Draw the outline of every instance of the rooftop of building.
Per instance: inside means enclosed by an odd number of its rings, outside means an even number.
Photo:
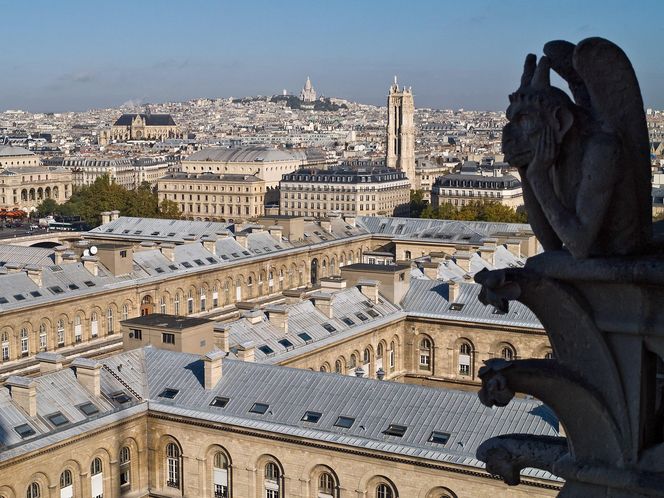
[[[198,327],[207,324],[211,324],[212,321],[204,318],[190,317],[164,314],[156,313],[146,315],[137,317],[122,321],[122,324],[129,327],[144,327],[161,328],[175,330],[181,330]]]
[[[326,169],[310,168],[302,168],[291,173],[283,174],[283,181],[297,182],[346,183],[387,182],[398,180],[407,180],[405,172],[383,166],[371,167],[360,167],[356,168],[340,165]]]
[[[101,359],[101,396],[95,396],[78,382],[74,371],[69,368],[45,374],[30,380],[36,387],[37,416],[31,418],[13,402],[8,387],[0,387],[0,462],[34,451],[38,451],[64,440],[146,411],[201,420],[209,422],[349,447],[369,447],[375,451],[477,468],[484,467],[475,457],[477,446],[490,437],[510,433],[527,433],[551,436],[558,436],[558,422],[551,410],[536,400],[513,399],[506,410],[493,410],[482,405],[474,393],[426,387],[224,359],[221,379],[209,389],[204,388],[204,366],[201,356],[146,347]],[[554,476],[542,471],[526,469],[522,472],[525,476],[554,480]],[[402,435],[391,435],[386,431],[392,423],[404,427]],[[78,360],[82,367],[94,367],[92,360]],[[317,414],[314,418],[304,418],[307,411]],[[431,437],[434,431],[442,436],[436,440]],[[339,423],[339,417],[346,417],[345,424]],[[23,379],[9,378],[19,384]]]
[[[26,149],[22,147],[10,146],[0,146],[0,157],[26,156],[36,156],[33,152]]]
[[[279,149],[268,147],[250,146],[231,148],[214,147],[206,148],[196,152],[184,159],[184,161],[206,161],[236,163],[249,163],[260,162],[265,163],[272,162],[297,161],[298,159],[286,151]]]
[[[137,114],[123,114],[115,121],[114,126],[130,126],[136,117],[140,116],[144,119],[146,126],[176,126],[175,122],[170,114],[159,114],[145,113]]]
[[[208,182],[212,181],[223,182],[232,182],[234,183],[241,182],[260,183],[265,181],[254,175],[228,174],[218,174],[211,172],[196,173],[174,172],[161,177],[160,180],[183,180],[197,182]]]

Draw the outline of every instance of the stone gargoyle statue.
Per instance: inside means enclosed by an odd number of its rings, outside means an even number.
[[[509,163],[520,170],[525,206],[533,230],[545,251],[528,259],[523,267],[479,272],[474,279],[482,285],[479,300],[507,312],[510,300],[518,300],[534,312],[550,338],[554,359],[489,359],[478,372],[483,384],[478,397],[487,406],[506,406],[518,392],[542,399],[556,414],[563,429],[559,438],[544,438],[526,434],[509,434],[489,439],[478,448],[477,457],[486,463],[487,471],[501,475],[507,484],[518,485],[523,468],[532,467],[545,470],[566,480],[558,496],[590,498],[664,496],[664,274],[664,256],[652,240],[649,145],[645,115],[638,82],[627,56],[611,41],[591,37],[575,45],[564,41],[548,42],[538,63],[534,55],[527,56],[520,87],[511,97],[503,137],[503,150]],[[573,99],[550,83],[551,68],[568,82]]]
[[[590,38],[575,45],[565,41],[553,41],[546,44],[538,63],[534,54],[527,55],[520,87],[511,95],[507,115],[508,122],[503,131],[503,150],[506,161],[520,171],[525,205],[532,228],[545,250],[557,250],[564,246],[576,258],[634,254],[642,252],[651,239],[651,179],[648,135],[643,104],[637,80],[629,60],[621,49],[611,42],[598,38]],[[551,68],[567,81],[575,102],[563,91],[549,84]]]

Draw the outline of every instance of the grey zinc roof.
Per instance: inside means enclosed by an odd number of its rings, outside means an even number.
[[[408,291],[400,304],[409,316],[414,316],[498,325],[542,329],[542,325],[530,309],[518,302],[510,303],[509,312],[505,314],[497,313],[493,306],[485,306],[479,301],[478,296],[482,286],[474,283],[459,283],[459,293],[454,302],[463,304],[463,308],[457,312],[450,309],[449,290],[449,284],[440,280],[414,279],[411,283]]]
[[[282,150],[268,147],[253,146],[232,148],[211,147],[195,152],[184,161],[207,161],[244,163],[249,162],[293,161],[297,159],[287,152]]]
[[[190,235],[198,239],[207,235],[213,236],[218,232],[227,230],[232,224],[217,222],[159,219],[152,218],[120,217],[118,219],[102,225],[87,232],[92,235],[101,234],[105,237],[122,236],[118,238],[131,240],[136,239],[162,241],[182,241],[182,237]]]
[[[5,244],[0,244],[0,266],[4,266],[7,262],[26,264],[44,265],[53,264],[53,256],[54,252],[52,249],[33,247],[27,247]]]

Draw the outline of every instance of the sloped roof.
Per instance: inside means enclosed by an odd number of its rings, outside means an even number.
[[[286,151],[274,148],[255,146],[248,146],[246,147],[230,148],[213,147],[204,149],[196,152],[185,159],[185,161],[208,161],[238,163],[291,161],[295,161],[298,159]]]
[[[114,124],[114,126],[130,126],[137,115],[140,115],[144,119],[147,126],[177,126],[170,114],[163,114],[141,113],[142,114],[123,114],[118,118]]]

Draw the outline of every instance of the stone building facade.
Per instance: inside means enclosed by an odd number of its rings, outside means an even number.
[[[265,181],[253,175],[202,173],[183,173],[167,174],[159,180],[157,186],[159,200],[171,200],[177,203],[183,216],[195,220],[241,222],[263,216],[266,190]]]
[[[280,211],[282,215],[324,217],[336,212],[344,216],[381,215],[392,216],[407,215],[409,208],[410,184],[404,172],[382,167],[374,167],[370,163],[366,166],[343,166],[324,170],[312,169],[302,169],[284,176],[280,183]]]
[[[120,116],[112,126],[110,130],[105,130],[101,131],[99,138],[100,145],[106,145],[112,142],[124,142],[132,140],[145,140],[162,141],[170,139],[185,138],[184,134],[180,130],[170,114],[160,114],[144,113],[142,114],[124,114]]]

